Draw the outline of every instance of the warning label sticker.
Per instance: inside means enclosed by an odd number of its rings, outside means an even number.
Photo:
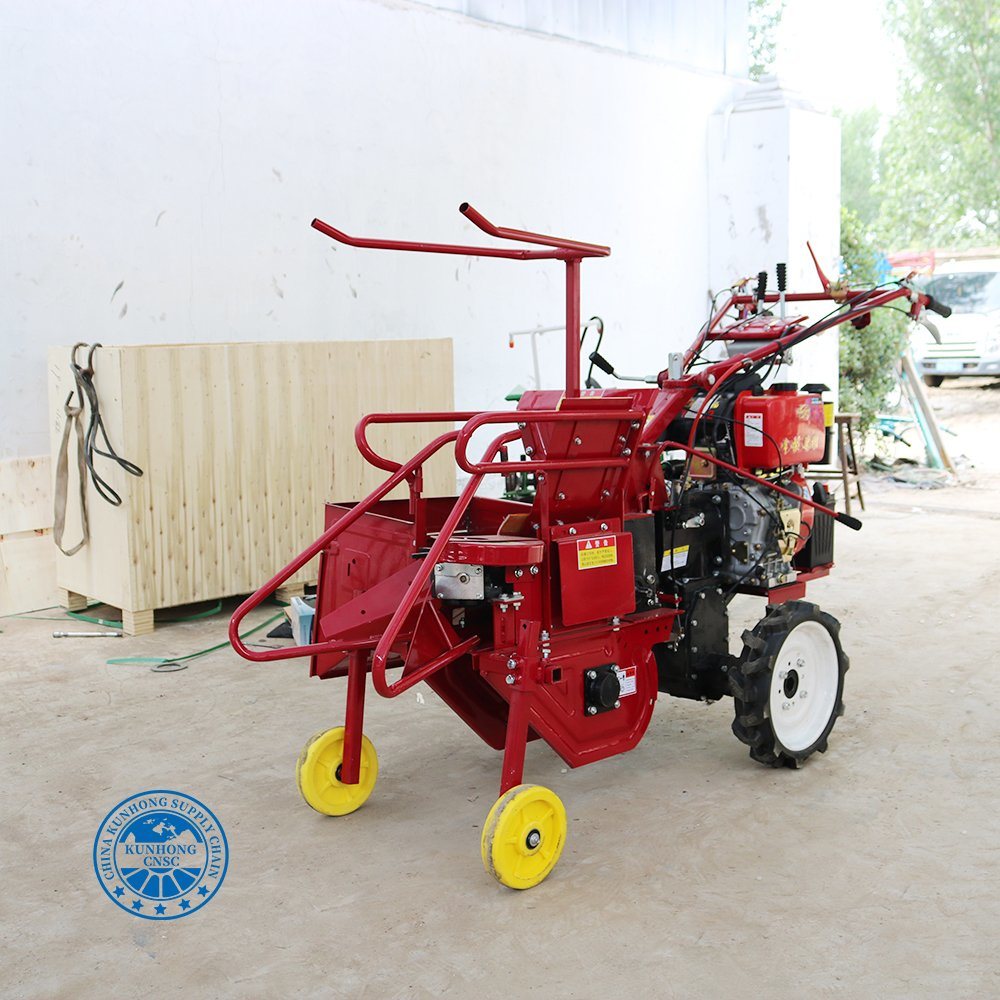
[[[764,417],[764,413],[746,413],[744,416],[744,445],[747,447],[758,447],[763,446],[764,442],[763,431]]]
[[[615,666],[615,671],[619,681],[620,687],[620,693],[619,697],[624,697],[636,694],[636,678],[637,670],[636,666],[623,667]]]
[[[689,549],[688,544],[670,549],[664,551],[661,566],[661,572],[666,572],[683,567],[687,564]]]
[[[577,553],[578,569],[583,570],[607,566],[617,565],[617,544],[615,536],[577,540]]]

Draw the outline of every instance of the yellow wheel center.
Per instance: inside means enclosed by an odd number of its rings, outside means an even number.
[[[344,727],[337,727],[315,735],[306,745],[297,761],[296,776],[299,789],[304,799],[313,809],[326,815],[346,815],[358,809],[369,797],[374,787],[378,772],[378,760],[373,746],[367,737],[362,737],[361,757],[358,784],[346,784],[341,781],[344,746]]]
[[[566,814],[561,802],[553,792],[540,786],[522,785],[512,789],[499,799],[491,810],[483,830],[482,853],[485,868],[501,883],[512,888],[522,889],[537,885],[552,871],[562,851],[566,833]]]

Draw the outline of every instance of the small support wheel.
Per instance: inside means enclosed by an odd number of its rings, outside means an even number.
[[[347,815],[357,810],[369,797],[374,788],[378,772],[378,759],[373,745],[367,737],[362,736],[362,743],[359,782],[355,786],[340,782],[340,768],[343,760],[345,727],[336,727],[316,734],[306,744],[297,760],[296,777],[299,790],[307,804],[319,813],[332,816]]]
[[[499,798],[490,811],[483,829],[481,845],[483,862],[487,872],[503,885],[521,890],[533,887],[543,881],[553,870],[562,852],[566,837],[567,823],[565,810],[559,798],[550,790],[542,786],[523,784],[511,789]]]
[[[750,757],[764,765],[797,767],[815,752],[826,752],[828,738],[837,718],[844,714],[843,696],[844,676],[850,664],[839,643],[840,622],[809,602],[797,601],[775,606],[752,630],[743,632],[744,650],[739,662],[729,670],[729,681],[735,704],[734,735],[750,747]]]

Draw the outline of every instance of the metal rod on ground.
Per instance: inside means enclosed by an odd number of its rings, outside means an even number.
[[[957,471],[946,449],[938,424],[923,388],[922,382],[916,370],[909,350],[903,353],[901,361],[902,371],[914,402],[914,406],[921,428],[930,438],[944,467],[952,473],[957,475]]]
[[[912,387],[912,382],[901,368],[898,374],[900,384],[907,402],[914,413],[914,421],[921,435],[925,450],[926,465],[934,469],[943,470],[944,464],[937,452],[925,422],[924,417]]]
[[[97,632],[81,632],[55,631],[51,634],[53,638],[104,637],[123,637],[123,633],[119,631]]]

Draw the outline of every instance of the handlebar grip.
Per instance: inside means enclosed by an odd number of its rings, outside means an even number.
[[[787,270],[787,265],[783,262],[776,263],[777,287],[779,292],[783,292],[786,291]]]
[[[862,523],[861,521],[842,512],[836,512],[836,519],[841,523],[853,530],[857,531],[862,528]]]
[[[758,302],[764,299],[766,291],[768,276],[767,271],[762,271],[758,273],[758,282],[755,296]]]
[[[952,308],[935,299],[932,295],[926,295],[927,301],[926,308],[945,318],[949,317],[952,313]]]
[[[602,371],[609,375],[615,376],[615,368],[605,358],[596,351],[589,354],[589,360]]]

